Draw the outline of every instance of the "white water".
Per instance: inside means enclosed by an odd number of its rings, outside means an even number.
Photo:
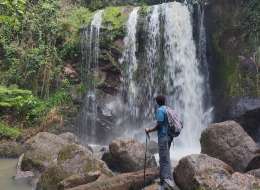
[[[160,5],[156,5],[152,7],[152,11],[149,18],[147,30],[148,32],[148,44],[146,45],[147,57],[147,64],[149,64],[148,84],[148,107],[146,110],[145,116],[149,117],[150,115],[150,118],[152,113],[153,115],[153,100],[154,96],[158,93],[157,85],[155,83],[156,70],[155,69],[157,61],[158,63],[159,51],[159,42],[160,22]]]
[[[209,94],[208,73],[206,51],[206,32],[203,24],[204,14],[201,14],[199,26],[199,37],[198,52],[196,49],[196,45],[193,38],[193,27],[191,14],[189,10],[188,5],[176,2],[152,6],[150,12],[144,20],[139,19],[139,8],[134,8],[130,14],[126,26],[126,34],[124,41],[125,47],[120,62],[125,69],[123,75],[122,92],[113,102],[105,102],[108,108],[110,107],[114,115],[118,116],[114,126],[120,126],[122,132],[122,136],[127,136],[137,138],[144,136],[143,127],[152,127],[150,122],[153,115],[154,96],[158,94],[165,94],[167,97],[168,105],[172,106],[178,112],[182,119],[184,124],[184,129],[179,137],[175,141],[174,149],[172,152],[172,158],[176,160],[188,154],[200,152],[200,145],[199,140],[202,130],[207,127],[212,118],[212,109],[209,109]],[[102,21],[102,11],[98,11],[95,15],[91,24],[91,30],[86,33],[87,42],[89,46],[86,55],[89,75],[93,75],[98,67],[99,45],[99,31]],[[87,125],[93,129],[91,135],[95,139],[95,132],[97,113],[95,83],[94,83],[87,97],[84,116],[95,119],[90,122],[88,118],[82,121],[85,127]],[[144,32],[141,40],[137,35],[141,26]],[[80,133],[89,135],[89,130],[87,131],[80,131]],[[138,25],[139,21],[144,24]]]
[[[84,58],[84,65],[88,83],[87,85],[89,90],[85,98],[85,106],[82,111],[81,122],[82,127],[79,127],[80,130],[78,134],[84,138],[91,133],[91,140],[94,140],[96,135],[95,133],[96,123],[96,119],[92,119],[97,117],[97,113],[96,90],[96,83],[95,79],[98,72],[99,64],[99,57],[100,49],[99,45],[100,39],[100,29],[102,25],[102,20],[103,10],[98,10],[94,15],[90,27],[84,29],[82,39],[83,37],[82,51],[82,55]]]
[[[196,55],[196,47],[193,38],[193,31],[191,20],[191,16],[187,6],[176,2],[172,3],[164,4],[165,13],[165,47],[166,63],[168,67],[168,74],[166,77],[167,85],[168,103],[174,107],[174,108],[179,114],[182,119],[184,125],[184,129],[181,134],[176,140],[176,144],[173,155],[181,157],[187,154],[196,153],[200,153],[200,145],[199,140],[202,130],[207,127],[208,124],[204,117],[205,113],[203,96],[205,91],[206,82],[202,74],[199,70],[199,62]]]
[[[125,38],[124,39],[125,49],[124,49],[122,57],[120,61],[122,64],[126,64],[128,65],[125,78],[125,84],[124,89],[127,93],[128,106],[130,110],[130,114],[134,117],[138,115],[138,108],[136,105],[137,92],[137,88],[133,76],[134,72],[138,69],[137,68],[136,49],[136,28],[138,20],[138,13],[139,9],[138,7],[133,9],[129,16],[126,27],[127,29],[127,33]]]

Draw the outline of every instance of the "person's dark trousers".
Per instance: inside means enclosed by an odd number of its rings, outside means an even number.
[[[160,137],[158,138],[159,154],[160,174],[160,181],[161,185],[163,185],[164,179],[168,179],[173,180],[173,178],[171,170],[170,152],[170,148],[173,138],[166,136],[162,137]]]

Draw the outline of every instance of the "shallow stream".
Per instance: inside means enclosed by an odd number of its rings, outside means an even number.
[[[29,185],[23,182],[15,181],[13,178],[14,174],[15,176],[16,169],[17,159],[0,159],[0,189],[3,190],[32,190],[32,187]]]

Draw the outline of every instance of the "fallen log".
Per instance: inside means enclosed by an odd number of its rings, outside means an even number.
[[[144,178],[144,174],[143,170],[135,172],[121,174],[113,177],[102,180],[98,180],[94,182],[87,184],[68,189],[66,190],[130,190],[128,189],[135,190],[139,190],[143,188]],[[154,180],[159,177],[159,173],[158,168],[151,168],[146,170],[146,185],[152,184]]]

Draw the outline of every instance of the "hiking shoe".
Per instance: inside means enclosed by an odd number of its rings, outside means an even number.
[[[164,182],[166,183],[164,183],[167,190],[175,190],[176,185],[175,184],[172,180],[168,179],[165,179]]]

